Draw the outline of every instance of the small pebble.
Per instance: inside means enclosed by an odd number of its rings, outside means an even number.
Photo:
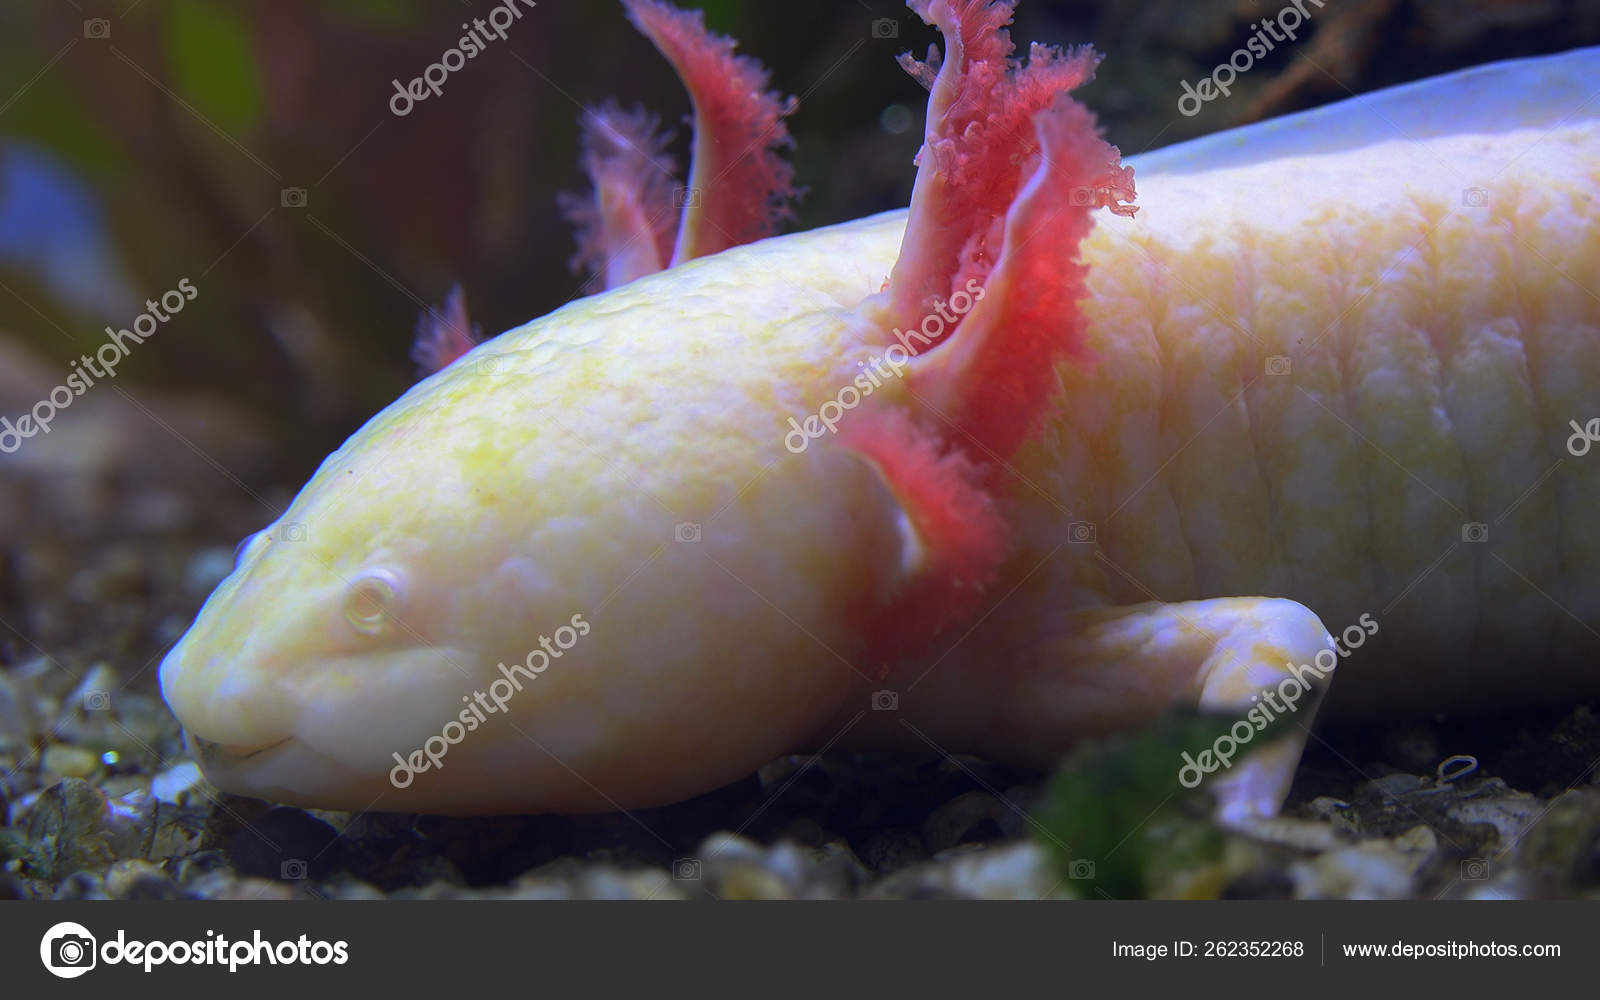
[[[38,731],[31,691],[25,681],[13,680],[8,671],[0,670],[0,749],[24,750],[32,746]]]
[[[1422,788],[1422,780],[1419,776],[1412,774],[1397,773],[1375,779],[1369,783],[1381,796],[1399,798]]]
[[[720,897],[729,900],[775,900],[791,898],[791,894],[784,880],[774,873],[751,864],[736,864],[725,871],[717,884]]]
[[[106,663],[95,663],[84,675],[62,706],[63,714],[109,712],[115,711],[118,691],[121,686],[116,672]]]
[[[934,854],[966,842],[970,839],[989,839],[982,837],[971,837],[973,833],[987,833],[990,838],[1001,833],[1005,816],[1010,810],[994,796],[981,791],[973,791],[961,795],[935,810],[924,823],[922,829],[923,839],[929,853]]]
[[[148,900],[164,900],[185,898],[186,894],[176,882],[158,867],[140,859],[118,861],[107,870],[104,880],[105,892],[111,899]]]
[[[203,782],[203,777],[199,768],[195,763],[187,761],[158,774],[151,782],[150,791],[159,801],[176,804],[181,803],[185,797],[185,793]]]
[[[46,748],[43,757],[43,768],[46,773],[57,776],[86,779],[97,772],[101,765],[100,757],[94,751],[69,745],[55,744]]]
[[[901,869],[927,858],[928,854],[924,847],[923,838],[911,830],[892,828],[871,831],[860,844],[859,853],[861,860],[871,869],[877,872],[886,873]]]

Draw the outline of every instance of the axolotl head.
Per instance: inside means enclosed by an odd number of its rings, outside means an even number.
[[[974,614],[1006,553],[1006,488],[993,460],[1015,452],[1042,419],[1054,381],[1051,366],[1077,349],[1082,272],[1074,256],[1096,206],[1126,212],[1132,177],[1066,90],[1088,77],[1093,57],[1036,48],[1026,68],[1010,61],[1009,3],[918,0],[911,6],[945,33],[949,59],[907,65],[932,88],[927,138],[911,211],[738,247],[771,223],[789,174],[774,155],[785,104],[762,92],[751,65],[694,20],[654,0],[630,0],[626,6],[689,82],[702,135],[692,178],[705,193],[670,234],[650,222],[659,195],[640,118],[594,115],[587,164],[596,192],[577,209],[594,271],[613,287],[476,347],[435,331],[428,354],[443,365],[348,439],[274,523],[241,546],[237,564],[160,667],[162,688],[208,778],[224,790],[315,807],[467,813],[606,810],[671,802],[736,778],[798,744],[932,636]],[[725,149],[754,130],[758,138],[742,167]]]

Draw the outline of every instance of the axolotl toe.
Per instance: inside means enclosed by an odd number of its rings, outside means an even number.
[[[1174,768],[1174,782],[1212,781],[1225,817],[1271,814],[1281,806],[1316,706],[1351,719],[1568,702],[1600,693],[1600,458],[1583,456],[1600,389],[1600,50],[1488,66],[1122,161],[1070,91],[1093,74],[1095,55],[1036,45],[1020,60],[1007,33],[1011,2],[911,0],[945,38],[945,55],[903,62],[931,91],[911,208],[811,232],[770,238],[791,197],[784,101],[752,60],[661,0],[624,0],[629,13],[680,71],[694,101],[697,138],[688,186],[675,190],[650,116],[605,106],[586,117],[588,193],[567,198],[597,293],[480,345],[459,295],[424,324],[416,356],[431,373],[335,451],[279,519],[243,546],[237,564],[161,667],[162,689],[210,780],[229,791],[313,807],[472,813],[612,810],[674,802],[739,778],[783,752],[849,747],[959,753],[1045,766],[1076,741],[1142,725],[1177,703],[1239,713],[1241,722]],[[1282,716],[1295,723],[1238,764],[1230,754]]]

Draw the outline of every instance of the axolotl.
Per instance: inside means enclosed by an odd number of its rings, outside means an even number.
[[[1122,159],[1070,91],[1090,77],[1098,57],[1088,49],[1014,51],[1003,0],[910,0],[946,43],[903,63],[931,92],[910,208],[799,234],[772,237],[793,192],[784,101],[755,61],[662,0],[623,1],[687,83],[697,128],[688,186],[676,187],[654,119],[610,105],[590,113],[584,161],[594,190],[570,201],[595,292],[480,344],[459,297],[425,324],[416,355],[433,371],[332,453],[276,523],[255,535],[160,669],[162,688],[207,776],[220,789],[303,806],[467,814],[606,811],[672,803],[741,778],[783,753],[845,749],[962,754],[1045,767],[1078,741],[1137,728],[1177,704],[1240,714],[1272,703],[1292,724],[1207,778],[1226,821],[1280,811],[1317,707],[1346,721],[1577,702],[1600,694],[1600,460],[1569,445],[1600,411],[1600,49],[1492,65]]]

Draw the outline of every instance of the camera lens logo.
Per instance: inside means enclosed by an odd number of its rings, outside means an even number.
[[[97,958],[97,944],[92,934],[82,925],[71,922],[60,922],[44,933],[40,948],[41,959],[46,968],[58,978],[75,978],[95,967]]]
[[[674,861],[672,869],[672,876],[675,880],[684,881],[696,881],[702,878],[703,869],[701,860],[690,858],[685,858]]]

